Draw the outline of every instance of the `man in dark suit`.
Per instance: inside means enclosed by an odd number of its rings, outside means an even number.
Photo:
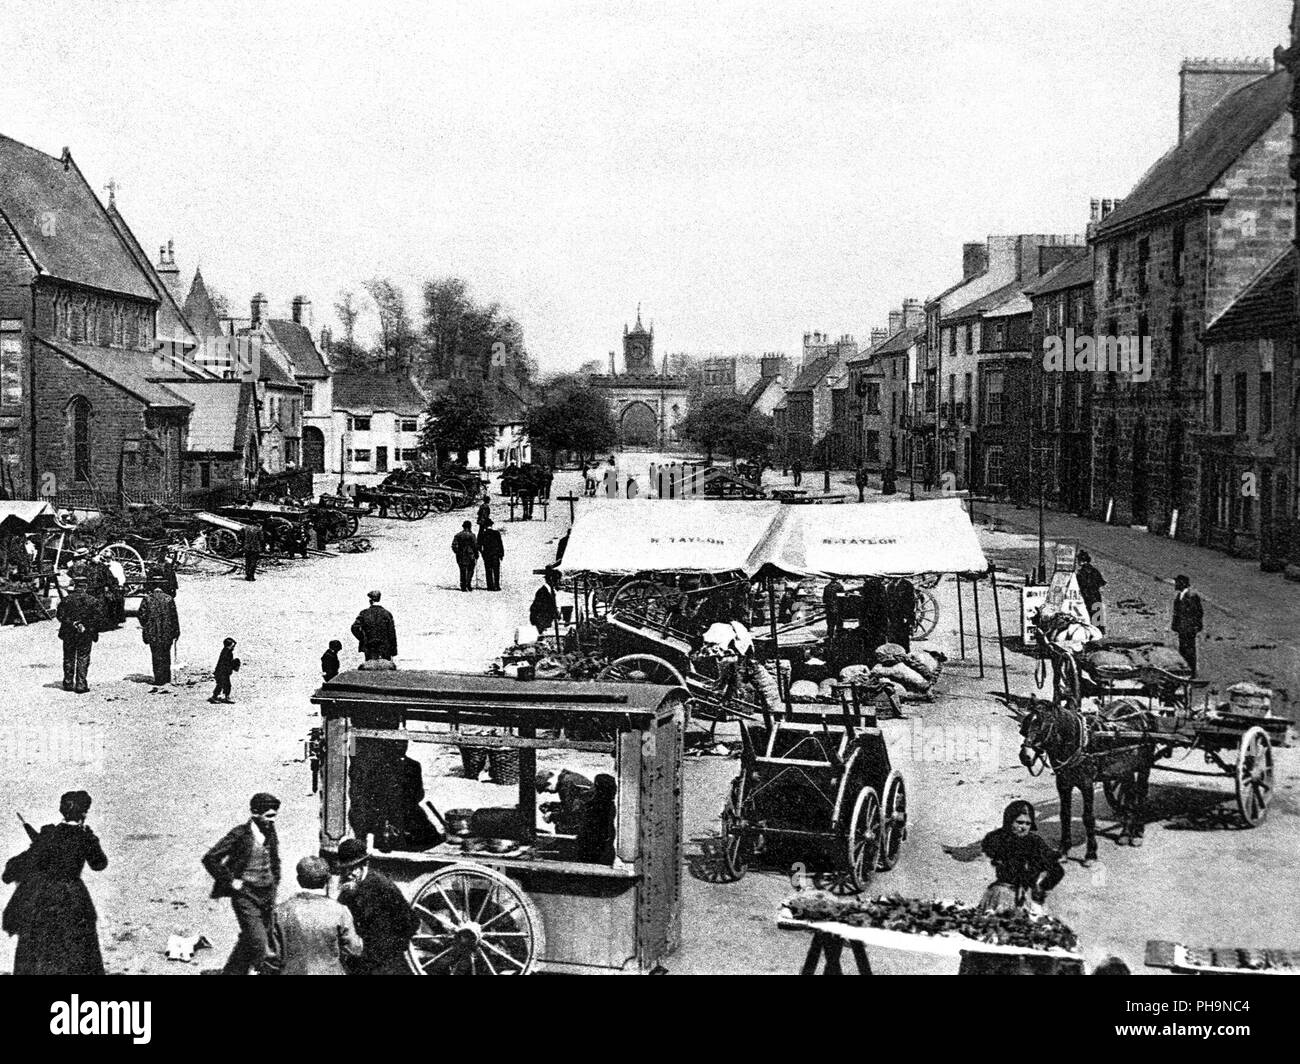
[[[181,635],[176,604],[173,598],[160,587],[155,587],[142,600],[138,613],[143,640],[151,649],[153,678],[156,687],[171,683],[171,666],[172,648]]]
[[[358,650],[363,653],[366,660],[384,659],[393,660],[397,655],[397,642],[394,619],[387,609],[379,605],[382,592],[374,590],[368,593],[369,606],[358,614],[351,628],[351,632],[358,641]]]
[[[261,529],[256,525],[250,525],[245,530],[243,538],[243,548],[245,564],[245,580],[250,581],[255,580],[255,575],[259,560],[263,552],[263,537]]]
[[[272,921],[281,868],[275,821],[280,805],[279,799],[261,791],[250,800],[250,819],[227,832],[202,858],[202,863],[214,880],[211,898],[229,897],[239,928],[239,937],[222,972],[226,975],[244,975],[263,964],[268,956]]]
[[[889,629],[888,633],[890,641],[909,651],[911,637],[916,621],[916,600],[914,588],[910,581],[902,578],[894,578],[887,586],[887,614],[889,622]]]
[[[337,855],[337,869],[344,884],[338,900],[350,911],[358,933],[363,940],[363,953],[354,967],[354,974],[377,975],[413,975],[407,959],[407,952],[411,938],[419,928],[419,919],[401,891],[388,876],[370,867],[370,855],[364,842],[354,839],[345,839],[340,843]]]
[[[462,530],[454,536],[451,547],[458,564],[460,580],[460,591],[465,592],[471,591],[479,550],[478,545],[469,521],[463,521]]]
[[[99,602],[87,591],[84,577],[76,577],[72,591],[59,604],[56,615],[60,623],[58,634],[63,643],[63,686],[65,691],[88,692],[87,676],[92,648],[103,626],[102,612]]]
[[[843,584],[836,577],[832,577],[823,591],[823,602],[827,627],[827,639],[833,639],[836,634],[842,630],[842,609],[840,597],[844,592]]]
[[[504,555],[504,547],[501,532],[495,528],[493,519],[488,516],[483,519],[477,539],[477,548],[483,560],[487,591],[500,591],[500,565]]]
[[[548,570],[545,574],[543,586],[538,588],[529,610],[529,623],[543,635],[553,626],[559,615],[556,594],[556,590],[560,582],[560,574],[554,570]]]
[[[1181,573],[1175,580],[1175,590],[1171,627],[1178,635],[1180,655],[1188,662],[1193,677],[1197,676],[1197,635],[1203,628],[1203,605],[1199,595],[1191,586],[1189,577]]]

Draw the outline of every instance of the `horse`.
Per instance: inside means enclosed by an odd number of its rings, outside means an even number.
[[[1071,847],[1072,791],[1079,790],[1082,800],[1082,817],[1086,835],[1085,868],[1098,858],[1094,809],[1095,784],[1102,781],[1108,798],[1121,821],[1121,841],[1127,837],[1134,846],[1142,845],[1144,826],[1142,815],[1153,757],[1152,743],[1108,743],[1104,732],[1098,731],[1079,710],[1059,702],[1038,704],[1022,721],[1020,760],[1031,772],[1044,761],[1053,768],[1058,795],[1061,827],[1060,853],[1066,857]]]

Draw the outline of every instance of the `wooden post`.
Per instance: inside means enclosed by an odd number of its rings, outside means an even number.
[[[560,501],[564,501],[569,503],[571,525],[575,519],[575,505],[578,497],[575,493],[569,495],[556,497]]]
[[[979,667],[979,677],[984,678],[985,674],[984,659],[983,655],[981,622],[979,609],[978,588],[979,583],[978,577],[972,580],[978,657]]]
[[[991,580],[995,610],[1003,680],[1004,684],[1004,695],[1009,701],[1010,695],[1007,668],[998,594],[998,585],[996,577],[996,566],[991,562],[989,570]]]
[[[960,656],[964,662],[966,658],[966,652],[964,634],[964,623],[962,593],[961,589],[962,585],[962,579],[961,574],[956,574],[957,590],[957,604],[959,620],[959,640]]]
[[[769,625],[772,642],[773,665],[778,693],[786,703],[789,709],[789,695],[787,690],[783,688],[779,654],[779,643],[777,631],[777,611],[773,577],[769,572],[767,579]]]

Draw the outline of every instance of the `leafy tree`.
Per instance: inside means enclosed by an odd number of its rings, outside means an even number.
[[[377,347],[375,353],[387,367],[406,367],[414,360],[416,335],[408,309],[404,292],[388,278],[377,277],[363,283],[363,287],[375,304],[380,328]]]
[[[469,451],[490,445],[495,439],[495,428],[488,399],[480,381],[450,380],[445,391],[432,399],[426,409],[427,419],[421,434],[421,449],[436,456],[441,464],[449,453],[455,453],[461,461],[467,461]]]
[[[617,438],[617,432],[607,399],[587,389],[581,377],[564,377],[551,382],[546,387],[544,401],[529,408],[525,429],[534,447],[545,449],[554,465],[558,452],[567,451],[582,455],[589,455],[612,448]]]
[[[356,333],[357,322],[360,315],[360,309],[357,305],[355,293],[349,290],[342,290],[333,306],[341,327],[340,335],[332,339],[331,353],[337,356],[337,360],[344,368],[357,368],[365,363],[364,354],[357,340]]]
[[[472,297],[464,280],[452,277],[427,281],[423,288],[423,314],[420,333],[422,370],[429,378],[482,379],[497,371],[525,386],[535,375],[535,367],[526,350],[522,326],[497,303],[481,304]]]
[[[771,418],[751,412],[738,397],[722,397],[694,405],[681,424],[680,433],[684,438],[705,450],[707,461],[712,462],[715,451],[725,452],[734,460],[742,456],[755,460],[765,458],[774,439],[774,430]]]

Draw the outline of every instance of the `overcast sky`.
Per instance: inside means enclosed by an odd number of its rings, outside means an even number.
[[[186,285],[195,265],[239,307],[259,288],[282,313],[298,291],[313,299],[317,324],[329,316],[338,291],[379,273],[393,276],[416,299],[423,278],[457,273],[483,298],[501,300],[518,318],[543,369],[571,367],[616,348],[639,300],[656,326],[657,351],[797,353],[806,328],[865,337],[905,297],[934,295],[960,274],[961,244],[995,232],[1079,232],[1092,197],[1120,197],[1177,135],[1178,65],[1185,56],[1267,56],[1286,38],[1291,0],[856,0],[846,3],[631,2],[259,3],[67,2],[0,0],[0,132],[55,155],[67,144],[93,186],[119,181],[118,205],[147,249],[173,238]]]

